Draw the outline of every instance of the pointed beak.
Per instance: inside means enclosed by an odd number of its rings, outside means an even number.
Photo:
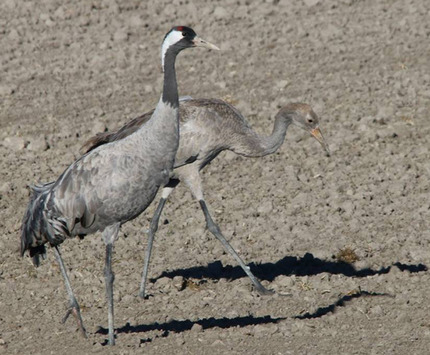
[[[192,41],[195,47],[203,47],[208,49],[219,50],[221,50],[216,46],[206,41],[197,36],[196,36]]]
[[[323,147],[326,151],[327,152],[327,156],[330,156],[330,152],[327,144],[319,128],[314,128],[316,129],[312,129],[310,133]]]

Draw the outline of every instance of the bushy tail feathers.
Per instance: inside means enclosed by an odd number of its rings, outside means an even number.
[[[44,259],[46,256],[46,249],[44,244],[47,242],[46,234],[48,229],[46,218],[44,212],[45,204],[51,187],[54,183],[49,183],[32,187],[32,194],[23,219],[21,230],[21,256],[23,256],[26,250],[28,250],[35,266],[39,266],[40,262],[40,255]]]

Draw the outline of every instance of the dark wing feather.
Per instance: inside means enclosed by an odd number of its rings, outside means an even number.
[[[86,141],[79,151],[83,154],[90,152],[99,146],[112,142],[120,140],[132,134],[138,130],[142,126],[152,117],[154,110],[152,110],[132,120],[123,126],[116,132],[107,132],[99,133],[95,136]]]

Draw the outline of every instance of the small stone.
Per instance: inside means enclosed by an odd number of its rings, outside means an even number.
[[[227,10],[224,8],[220,6],[217,6],[214,11],[213,15],[215,18],[216,19],[221,19],[225,18],[228,14]]]
[[[54,13],[54,17],[59,18],[57,19],[64,20],[66,18],[65,15],[64,7],[62,6],[58,7],[57,9]]]
[[[12,28],[9,33],[8,35],[9,39],[13,40],[14,41],[19,39],[19,35],[17,30],[13,28]]]
[[[105,123],[100,121],[96,121],[93,125],[91,131],[92,135],[93,134],[101,133],[106,131],[106,127]]]
[[[159,289],[163,290],[167,290],[168,289],[170,285],[171,279],[170,279],[166,277],[161,277],[163,278],[158,279],[155,286]]]
[[[114,41],[119,42],[127,41],[128,37],[128,34],[126,30],[124,29],[120,29],[115,32],[113,37]]]
[[[184,278],[181,276],[175,276],[172,281],[173,286],[179,291],[182,291],[184,289],[185,285]]]
[[[383,309],[380,305],[375,305],[377,306],[372,307],[369,312],[370,314],[377,315],[382,315],[384,314]]]
[[[259,324],[254,327],[254,331],[253,332],[254,336],[258,338],[265,337],[269,334],[269,332],[268,328],[264,325]]]
[[[21,137],[15,136],[11,136],[13,137],[6,137],[3,141],[3,146],[11,150],[18,151],[24,149],[25,145],[25,142],[23,138]]]
[[[280,286],[286,287],[289,288],[294,286],[294,282],[293,278],[288,276],[282,275],[280,276],[278,276],[275,281]]]
[[[219,339],[215,340],[211,345],[212,346],[225,346],[225,343],[223,342]]]
[[[129,21],[129,24],[134,27],[142,27],[143,25],[143,20],[138,16],[132,16]]]
[[[49,27],[53,27],[55,24],[54,20],[53,22],[49,17],[45,22],[45,25]]]
[[[202,332],[203,330],[203,329],[202,325],[201,325],[197,323],[196,323],[192,326],[191,331],[191,332],[196,333]]]
[[[309,7],[315,6],[316,5],[321,1],[319,0],[304,0],[305,5]]]
[[[148,84],[145,84],[144,87],[144,92],[147,93],[152,93],[154,90],[153,86]]]
[[[168,4],[164,7],[164,11],[163,11],[166,16],[171,17],[175,16],[176,12],[176,6],[173,4]]]
[[[5,0],[4,3],[9,9],[14,9],[16,6],[16,1],[14,0]]]
[[[4,182],[0,187],[0,193],[6,193],[10,191],[12,191],[13,186],[12,183],[8,182]]]
[[[291,83],[287,80],[281,80],[277,82],[276,85],[278,89],[283,89],[289,85]]]
[[[273,204],[271,200],[267,200],[259,205],[257,209],[257,212],[263,215],[266,215],[270,213],[273,209]]]
[[[43,151],[47,150],[48,146],[44,136],[43,135],[39,137],[31,140],[29,144],[27,145],[27,149],[31,151]]]
[[[0,97],[3,96],[7,96],[12,94],[16,91],[16,87],[12,85],[0,85]]]

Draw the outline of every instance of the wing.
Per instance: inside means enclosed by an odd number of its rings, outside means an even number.
[[[122,139],[132,134],[138,130],[142,126],[146,124],[152,116],[155,110],[151,110],[136,118],[135,118],[123,126],[117,131],[113,132],[105,132],[97,133],[96,136],[92,137],[86,141],[80,149],[80,153],[83,154],[87,153],[101,145]],[[188,102],[193,100],[191,96],[185,96],[179,98],[180,103]]]
[[[152,110],[132,120],[123,126],[117,131],[113,132],[105,132],[99,133],[95,136],[86,141],[83,145],[80,150],[81,154],[87,153],[104,144],[120,140],[132,134],[138,130],[142,126],[146,124],[152,116],[155,110]]]

